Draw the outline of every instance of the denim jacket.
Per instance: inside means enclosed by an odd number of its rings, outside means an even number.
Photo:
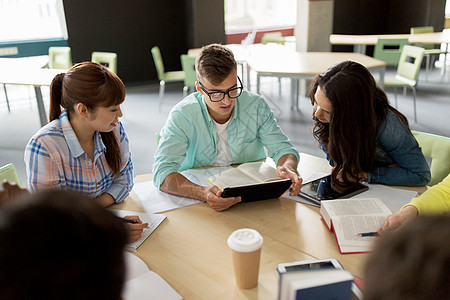
[[[171,111],[165,125],[161,131],[161,138],[154,157],[153,174],[153,183],[158,189],[169,174],[185,169],[208,166],[214,162],[217,154],[216,127],[210,116],[202,95],[198,93],[193,93],[176,105]],[[271,157],[276,163],[284,154],[292,154],[299,159],[299,154],[278,125],[270,108],[263,98],[255,94],[244,91],[236,101],[231,117],[226,129],[229,147],[233,163],[242,163],[261,160],[265,158],[267,149],[267,156]]]
[[[368,183],[378,183],[390,185],[409,186],[422,186],[427,184],[431,179],[430,169],[418,144],[408,127],[403,123],[397,115],[389,110],[385,122],[381,125],[377,135],[375,161],[376,168],[368,174]],[[329,161],[331,166],[334,166],[334,162],[327,151],[327,145],[321,145],[322,150],[325,152],[327,160]],[[388,167],[394,164],[399,166]]]

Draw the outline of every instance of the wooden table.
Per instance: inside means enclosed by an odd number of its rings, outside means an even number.
[[[364,263],[368,254],[340,254],[333,233],[328,230],[319,216],[317,207],[309,206],[287,199],[281,198],[236,205],[223,212],[215,212],[205,203],[165,212],[167,219],[136,254],[154,271],[160,275],[178,292],[186,299],[276,299],[278,290],[278,279],[276,268],[279,263],[310,259],[335,258],[356,277],[362,277]],[[231,254],[226,242],[228,237],[234,230],[247,227],[258,230],[264,238],[258,287],[250,290],[240,290],[235,285]],[[315,172],[330,172],[330,167],[325,159],[301,153],[299,169],[305,179]],[[115,205],[114,208],[143,211],[142,207],[133,197],[129,197],[121,204]],[[142,175],[137,177],[137,181],[151,179],[151,175]]]
[[[11,59],[0,59],[0,84],[23,85],[30,85],[34,87],[40,121],[40,125],[43,126],[48,123],[48,120],[45,109],[41,90],[41,86],[50,86],[53,79],[57,74],[66,72],[66,70],[54,69],[44,69],[28,67]]]

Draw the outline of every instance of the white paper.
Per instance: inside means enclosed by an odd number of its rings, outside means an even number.
[[[126,251],[124,255],[126,266],[126,279],[123,291],[122,292],[122,298],[126,300],[155,299],[183,299],[165,280],[156,273],[149,270],[145,263],[138,257]]]
[[[130,280],[140,276],[148,272],[150,270],[149,269],[145,263],[140,258],[133,254],[129,252],[125,251],[124,254],[125,263],[126,267],[126,273],[125,280],[126,282]]]
[[[410,202],[411,199],[417,196],[417,192],[403,189],[389,187],[381,184],[368,184],[369,188],[370,189],[356,196],[359,198],[378,198],[384,202],[389,209],[393,212],[400,210],[402,206]]]
[[[128,300],[142,300],[153,299],[176,300],[183,299],[165,280],[156,273],[149,270],[148,272],[142,275],[127,282],[122,293],[123,299]]]
[[[191,198],[172,195],[158,190],[154,185],[152,180],[134,184],[133,190],[147,212],[153,213],[157,213],[201,203],[202,201]],[[195,169],[191,169],[181,172],[185,177],[194,183],[203,186],[212,186],[208,181],[208,178],[225,170],[231,167],[214,167],[216,168]]]

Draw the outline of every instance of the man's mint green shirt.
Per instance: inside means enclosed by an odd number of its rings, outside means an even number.
[[[208,111],[202,95],[196,92],[190,95],[173,107],[165,124],[160,133],[161,137],[154,157],[153,174],[154,184],[158,189],[169,174],[185,169],[209,166],[215,161],[217,153],[217,139],[216,127]],[[231,117],[226,129],[229,147],[233,164],[256,161],[266,158],[265,147],[267,151],[267,156],[271,157],[276,163],[284,154],[293,154],[299,161],[299,154],[288,138],[282,131],[278,125],[272,111],[264,99],[260,96],[244,91],[236,101]]]

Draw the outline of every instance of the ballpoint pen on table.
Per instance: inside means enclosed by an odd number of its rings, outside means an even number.
[[[380,235],[376,232],[367,232],[363,233],[358,233],[357,236],[362,237],[369,237],[376,236]]]

